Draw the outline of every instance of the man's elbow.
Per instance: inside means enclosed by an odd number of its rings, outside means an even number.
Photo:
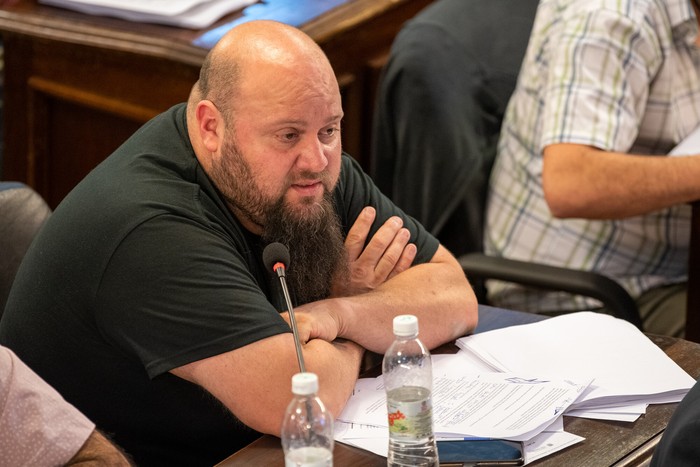
[[[570,185],[564,184],[548,184],[543,182],[544,198],[548,208],[553,217],[562,219],[583,217],[585,206],[581,197]]]
[[[464,312],[463,327],[458,332],[459,335],[453,337],[456,339],[470,333],[475,329],[478,324],[479,315],[478,312],[478,302],[475,294],[470,284],[469,293],[466,294],[464,306]]]
[[[443,321],[443,325],[438,339],[431,343],[434,344],[428,347],[433,348],[469,334],[473,332],[478,323],[478,318],[479,310],[477,297],[467,277],[461,271],[460,285],[453,288],[451,299],[445,306],[449,307],[450,311],[448,321]]]
[[[599,153],[600,150],[587,146],[570,144],[554,144],[546,147],[543,152],[543,164],[541,180],[544,198],[552,217],[563,219],[568,218],[587,218],[598,209],[597,204],[600,196],[591,186],[592,175],[588,167],[590,159],[592,153]]]
[[[545,197],[550,213],[554,218],[562,219],[575,217],[574,212],[574,208],[568,202],[557,199],[552,199]]]

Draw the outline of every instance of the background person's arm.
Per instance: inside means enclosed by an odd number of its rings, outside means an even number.
[[[553,216],[563,218],[612,219],[641,215],[674,205],[700,199],[700,157],[693,156],[683,157],[647,156],[608,152],[589,146],[569,143],[548,145],[544,150],[543,187],[546,200]]]
[[[89,466],[102,465],[118,467],[127,467],[133,465],[121,451],[101,433],[97,430],[94,430],[77,453],[66,465],[71,467],[82,466]]]

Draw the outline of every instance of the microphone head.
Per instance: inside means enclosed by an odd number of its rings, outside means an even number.
[[[264,248],[262,256],[265,267],[270,271],[276,271],[276,264],[281,263],[285,268],[289,267],[290,259],[290,254],[288,249],[283,243],[275,242],[268,245]]]

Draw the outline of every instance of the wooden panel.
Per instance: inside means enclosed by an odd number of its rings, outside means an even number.
[[[71,101],[58,99],[51,96],[43,95],[43,107],[47,110],[44,121],[38,120],[32,123],[39,128],[44,127],[47,136],[43,153],[51,156],[40,158],[36,161],[35,171],[41,182],[37,184],[45,194],[48,205],[56,206],[65,196],[89,171],[103,160],[126,139],[141,126],[141,122],[121,117],[118,112],[102,111],[96,107],[81,105]],[[80,158],[76,158],[74,154],[80,154]],[[100,135],[92,138],[88,135]]]

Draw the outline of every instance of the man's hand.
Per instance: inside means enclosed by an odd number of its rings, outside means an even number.
[[[410,267],[417,253],[416,245],[409,243],[410,232],[404,228],[401,218],[394,216],[387,220],[379,229],[365,247],[365,243],[376,214],[375,208],[366,206],[352,226],[345,241],[345,247],[349,265],[350,276],[335,280],[332,287],[331,298],[353,296],[373,290],[384,282]],[[343,312],[339,310],[340,302],[335,302],[332,306],[327,299],[295,307],[295,315],[300,342],[304,344],[313,339],[321,339],[332,343],[343,330]],[[291,325],[288,313],[282,313],[281,316]]]
[[[412,264],[417,252],[416,246],[409,243],[410,233],[407,229],[403,228],[402,220],[395,216],[388,219],[375,234],[365,248],[365,243],[372,224],[375,220],[376,212],[373,207],[365,207],[350,230],[345,241],[345,246],[348,257],[350,276],[341,281],[336,280],[332,288],[332,296],[351,296],[370,291],[396,275],[408,269]]]
[[[330,342],[334,341],[338,335],[340,326],[339,318],[338,314],[333,311],[326,301],[318,301],[299,306],[294,308],[295,319],[300,342],[305,345],[309,340],[318,338]],[[288,312],[285,312],[280,315],[291,327],[291,323]]]

